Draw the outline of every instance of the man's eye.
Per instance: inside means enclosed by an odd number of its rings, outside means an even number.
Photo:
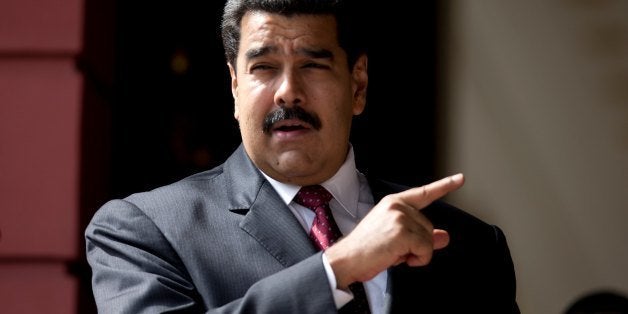
[[[305,64],[304,67],[309,68],[314,68],[325,69],[330,68],[326,65],[318,63],[310,62]]]
[[[251,67],[250,70],[251,72],[261,70],[261,71],[268,70],[272,70],[273,68],[272,66],[263,64],[259,64]]]

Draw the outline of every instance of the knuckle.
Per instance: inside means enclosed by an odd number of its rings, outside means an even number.
[[[422,186],[419,188],[419,192],[420,196],[424,198],[428,196],[429,195],[429,191],[427,187],[426,186]]]

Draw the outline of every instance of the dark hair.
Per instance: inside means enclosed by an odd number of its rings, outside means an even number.
[[[288,16],[300,14],[333,15],[336,20],[339,45],[346,52],[349,67],[352,68],[358,57],[367,52],[366,37],[367,30],[362,23],[364,15],[359,6],[350,6],[351,1],[335,0],[228,0],[224,8],[221,26],[221,33],[226,60],[235,66],[235,62],[238,52],[240,37],[240,24],[243,16],[250,11],[260,11]],[[353,1],[356,5],[358,1]]]

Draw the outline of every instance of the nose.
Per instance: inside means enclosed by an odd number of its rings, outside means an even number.
[[[304,99],[304,83],[302,78],[298,74],[291,70],[287,70],[282,74],[277,91],[276,89],[274,100],[276,105],[283,107],[290,107],[294,106],[301,105]]]

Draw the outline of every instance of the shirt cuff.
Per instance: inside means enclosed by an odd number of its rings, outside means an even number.
[[[349,291],[342,290],[337,288],[337,282],[333,270],[326,257],[323,252],[322,257],[323,263],[330,286],[336,307],[339,309],[353,299],[353,294]]]

